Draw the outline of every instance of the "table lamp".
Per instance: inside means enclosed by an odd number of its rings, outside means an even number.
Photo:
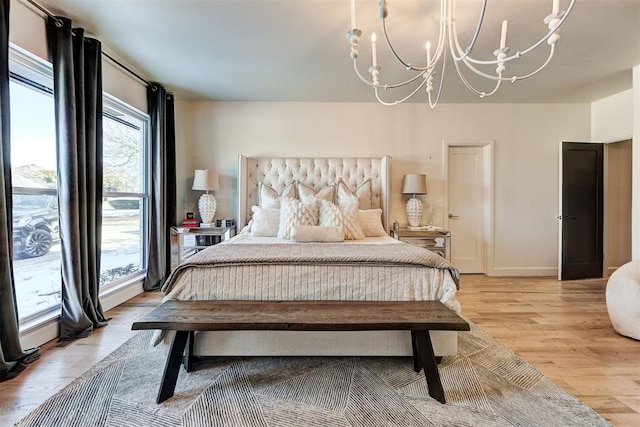
[[[408,223],[408,229],[419,228],[423,215],[423,202],[415,197],[418,195],[427,194],[426,175],[422,174],[406,174],[403,178],[402,194],[409,194],[413,196],[407,201],[406,208],[406,212]]]
[[[202,222],[200,227],[211,227],[216,210],[216,200],[213,194],[209,194],[209,191],[214,191],[219,190],[219,181],[218,174],[205,169],[206,170],[195,170],[194,175],[194,179],[192,189],[206,192],[202,194],[198,202],[198,207]]]

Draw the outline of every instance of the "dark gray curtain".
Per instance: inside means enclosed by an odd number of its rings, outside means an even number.
[[[22,350],[19,338],[18,318],[13,271],[12,232],[12,195],[10,141],[10,112],[8,51],[9,29],[9,16],[10,0],[0,0],[0,149],[0,299],[0,382],[14,377],[25,368],[27,364],[36,359],[39,355],[38,349]]]
[[[50,60],[53,64],[58,166],[57,175],[57,186],[60,211],[60,225],[62,272],[62,305],[59,340],[70,340],[87,336],[96,327],[104,326],[106,319],[99,300],[102,208],[102,91],[101,46],[98,40],[84,37],[84,31],[78,28],[72,29],[70,19],[49,17],[47,21],[47,34]]]
[[[152,175],[150,203],[150,235],[147,269],[144,285],[145,290],[158,290],[171,271],[171,252],[169,234],[170,226],[176,224],[176,182],[175,147],[174,98],[160,84],[152,83],[147,88],[147,94],[151,131],[151,141]]]

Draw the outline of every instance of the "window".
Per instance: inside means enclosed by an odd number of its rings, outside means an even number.
[[[103,156],[104,162],[103,185],[103,214],[101,272],[100,282],[102,289],[118,283],[134,274],[146,269],[146,227],[148,191],[147,179],[148,163],[148,116],[109,96],[104,96],[103,136]]]
[[[15,285],[18,311],[21,322],[27,321],[34,317],[58,309],[61,299],[61,262],[58,229],[58,210],[56,188],[56,170],[55,114],[52,93],[51,68],[45,64],[11,48],[10,66],[11,158],[13,193],[13,236]]]
[[[52,66],[11,45],[10,56],[11,162],[13,190],[13,235],[15,284],[19,318],[22,324],[59,309],[61,298],[61,262],[58,220],[59,216],[56,186],[57,165],[52,73]],[[148,116],[108,95],[104,95],[103,138],[103,205],[101,271],[100,278],[101,291],[142,273],[146,270],[148,205],[148,156]]]

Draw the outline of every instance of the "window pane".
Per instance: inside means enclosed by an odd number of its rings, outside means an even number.
[[[106,116],[103,121],[104,157],[104,191],[109,192],[116,192],[139,193],[143,192],[143,173],[144,169],[143,158],[143,134],[141,130],[141,122],[126,116],[120,116],[116,119]]]
[[[128,107],[111,98],[105,98],[105,113],[103,123],[104,157],[104,187],[102,241],[101,276],[100,280],[101,286],[112,284],[145,268],[145,249],[144,240],[146,180],[145,174],[147,170],[145,166],[146,157],[146,117],[132,113]]]
[[[37,314],[58,307],[61,299],[60,250],[58,228],[58,214],[57,197],[55,192],[56,182],[55,117],[53,99],[49,94],[23,84],[11,80],[10,84],[11,112],[11,155],[13,191],[13,233],[15,286],[20,321]]]
[[[142,264],[142,253],[141,249],[142,235],[142,226],[143,198],[117,198],[109,197],[104,199],[103,208],[102,239],[101,274],[99,285],[103,286],[140,271]]]

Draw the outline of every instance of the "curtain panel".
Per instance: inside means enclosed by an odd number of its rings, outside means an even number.
[[[48,17],[47,22],[47,34],[50,60],[53,65],[54,83],[54,100],[56,120],[57,179],[62,267],[62,306],[59,338],[63,341],[87,336],[94,328],[104,326],[107,319],[104,314],[99,298],[100,259],[101,251],[103,145],[102,138],[102,88],[101,45],[98,40],[84,37],[84,29],[73,27],[70,19],[59,17],[54,18]]]
[[[147,88],[147,96],[149,109],[151,133],[151,193],[149,202],[150,218],[149,247],[147,263],[147,274],[145,278],[143,287],[146,291],[159,289],[171,270],[171,251],[169,235],[170,226],[176,224],[176,186],[175,141],[174,102],[173,95],[168,93],[162,86],[156,83],[152,83]]]
[[[27,365],[39,356],[39,349],[22,350],[19,335],[18,313],[17,308],[13,270],[12,227],[12,191],[11,168],[10,131],[9,58],[8,54],[9,42],[9,16],[10,0],[0,0],[0,149],[0,321],[0,381],[11,379],[18,375]]]

